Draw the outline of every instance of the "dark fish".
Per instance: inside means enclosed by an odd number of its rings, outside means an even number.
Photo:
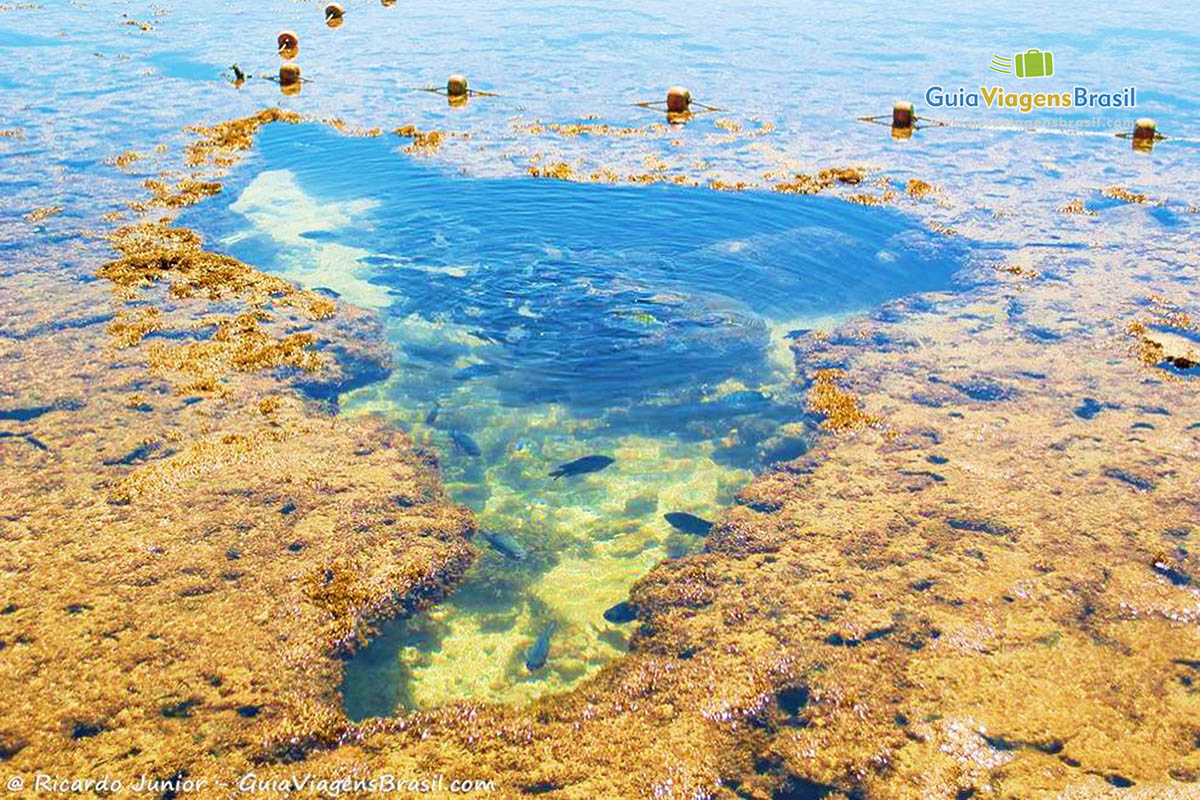
[[[480,363],[471,365],[457,371],[452,376],[454,380],[467,380],[495,375],[500,372],[500,368],[494,364]]]
[[[616,624],[621,624],[633,621],[637,615],[637,609],[635,605],[628,601],[623,601],[616,604],[605,611],[603,615],[608,622]]]
[[[477,457],[481,455],[481,449],[474,439],[464,432],[460,430],[452,430],[450,433],[451,438],[454,443],[462,452],[471,457]]]
[[[673,527],[682,532],[699,536],[707,535],[711,530],[713,523],[686,512],[672,512],[664,515],[664,519]]]
[[[496,550],[506,557],[516,561],[522,561],[526,556],[526,552],[510,533],[481,530],[480,533],[487,542]]]
[[[574,476],[599,471],[614,463],[614,459],[606,456],[593,455],[580,458],[563,464],[550,472],[550,476],[556,479],[566,476]]]
[[[551,637],[556,629],[556,622],[550,621],[545,627],[531,649],[527,652],[525,664],[528,670],[535,671],[544,666],[549,655]]]
[[[434,425],[438,417],[440,410],[440,405],[436,402],[426,415],[424,420],[425,424],[430,426]]]

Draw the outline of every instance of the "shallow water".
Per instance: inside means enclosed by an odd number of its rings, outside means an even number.
[[[453,496],[479,511],[481,525],[514,535],[530,555],[518,566],[489,550],[456,598],[424,619],[391,625],[349,670],[346,705],[357,716],[465,696],[517,701],[571,685],[621,651],[627,631],[604,624],[600,614],[657,560],[699,547],[696,538],[670,531],[661,514],[679,509],[711,517],[758,468],[802,450],[809,430],[784,346],[791,330],[821,327],[909,292],[945,287],[964,253],[899,215],[824,199],[726,194],[673,187],[600,188],[511,177],[542,152],[601,165],[639,165],[648,153],[690,166],[705,160],[704,178],[754,178],[783,165],[876,160],[897,180],[915,174],[977,202],[946,211],[966,224],[992,225],[996,209],[1047,211],[1078,195],[1099,210],[1098,187],[1119,182],[1195,198],[1194,127],[1200,119],[1196,80],[1194,11],[1172,3],[1088,11],[1089,30],[1079,31],[1079,9],[1002,2],[963,25],[956,4],[926,6],[900,20],[885,6],[712,5],[684,14],[641,6],[532,4],[518,9],[468,2],[451,25],[438,4],[358,5],[340,30],[325,29],[313,3],[251,4],[231,20],[223,3],[198,2],[167,9],[117,3],[7,11],[0,18],[4,99],[0,125],[22,133],[0,140],[1,238],[5,248],[100,247],[78,232],[139,192],[141,179],[177,162],[149,155],[154,145],[186,142],[183,124],[220,120],[272,104],[384,126],[413,122],[471,131],[428,163],[401,155],[393,138],[357,140],[311,126],[265,131],[261,147],[231,179],[224,196],[184,217],[221,249],[384,314],[397,361],[391,379],[338,399],[344,413],[383,412],[441,453]],[[928,84],[988,81],[988,57],[1051,41],[1065,81],[1140,88],[1139,114],[1152,114],[1175,139],[1140,157],[1112,138],[1028,135],[963,128],[930,129],[903,143],[853,117],[884,112],[897,95],[918,100]],[[536,120],[644,125],[660,118],[631,106],[679,80],[745,124],[778,123],[776,136],[726,140],[713,115],[661,138],[547,140],[518,133]],[[300,96],[284,98],[265,76],[278,68],[270,43],[284,26],[300,31],[306,84]],[[504,96],[453,109],[435,95],[410,90],[460,70]],[[1009,228],[1048,246],[1086,247],[1089,235],[1044,217]],[[521,656],[548,618],[561,621],[548,667],[531,677]],[[617,459],[601,473],[553,483],[551,467],[592,452]],[[1186,223],[1166,207],[1122,211],[1166,228]],[[126,175],[104,161],[127,149],[147,156]],[[236,91],[220,74],[234,60],[251,72],[251,81]],[[940,119],[1012,123],[1012,116],[946,111]],[[759,392],[749,414],[721,404],[733,392]],[[28,226],[20,215],[53,203],[65,213]],[[63,248],[52,264],[82,273],[82,256]],[[478,443],[479,457],[453,442],[454,430]],[[151,31],[128,26],[122,14],[152,22]]]
[[[631,625],[611,626],[602,614],[659,560],[696,550],[703,539],[671,528],[663,514],[682,510],[710,520],[757,471],[805,453],[810,423],[792,379],[789,338],[909,293],[948,287],[968,246],[930,233],[897,214],[824,198],[751,192],[732,194],[677,186],[618,187],[523,179],[480,179],[456,175],[400,152],[395,138],[348,138],[317,125],[271,127],[262,134],[257,159],[228,180],[225,202],[208,202],[180,218],[218,247],[252,264],[381,311],[396,363],[392,377],[337,398],[343,414],[376,413],[398,422],[440,453],[451,497],[475,509],[482,529],[509,534],[526,553],[519,561],[478,540],[486,555],[451,601],[418,619],[390,624],[346,672],[347,709],[356,717],[389,713],[394,702],[422,708],[465,697],[514,701],[569,687],[624,649]],[[558,623],[547,667],[529,671],[522,654],[549,620]],[[555,466],[596,453],[616,460],[596,473],[551,479]]]

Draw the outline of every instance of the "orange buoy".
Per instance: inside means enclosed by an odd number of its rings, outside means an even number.
[[[390,7],[395,5],[396,0],[381,0],[382,5],[386,7]]]
[[[912,128],[916,118],[913,103],[906,101],[896,101],[893,106],[892,125],[894,128],[907,129]]]
[[[294,58],[298,52],[298,37],[293,31],[287,30],[283,30],[277,36],[277,48],[280,55],[287,59]]]
[[[1140,118],[1135,121],[1132,137],[1132,141],[1134,149],[1143,150],[1151,150],[1155,141],[1158,137],[1155,120],[1151,118]]]
[[[469,93],[469,85],[466,77],[460,74],[453,74],[447,79],[446,89],[447,95],[452,98],[457,98],[466,97]]]
[[[329,3],[325,9],[325,17],[327,25],[332,28],[338,27],[343,23],[344,9],[339,3]]]
[[[678,114],[687,112],[691,104],[692,100],[689,90],[681,86],[670,86],[667,92],[666,104],[668,112]]]

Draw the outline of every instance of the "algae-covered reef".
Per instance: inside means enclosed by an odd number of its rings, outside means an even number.
[[[509,792],[569,797],[852,797],[881,798],[1194,796],[1200,780],[1197,601],[1195,546],[1199,468],[1188,455],[1200,442],[1200,407],[1187,380],[1171,380],[1130,353],[1124,320],[1147,305],[1136,265],[1113,253],[1094,257],[1108,267],[1031,287],[1029,277],[1057,267],[1053,257],[1031,250],[1020,273],[1005,270],[981,291],[905,304],[828,336],[807,336],[795,344],[798,372],[833,433],[809,456],[759,478],[719,520],[704,554],[663,562],[632,591],[638,613],[631,654],[577,691],[522,710],[468,704],[345,728],[350,745],[309,756],[312,766],[338,773],[423,770],[493,778]],[[1181,239],[1156,254],[1193,273]],[[1059,314],[1065,299],[1096,323],[1084,330]],[[1195,294],[1176,291],[1176,302],[1195,308]]]
[[[331,414],[321,398],[387,373],[388,358],[375,316],[313,294],[204,247],[194,232],[170,226],[170,211],[182,206],[151,189],[167,216],[119,227],[109,238],[117,257],[98,266],[99,281],[74,283],[35,257],[4,278],[0,458],[0,677],[7,701],[0,710],[0,760],[7,771],[86,777],[101,764],[117,778],[227,775],[266,755],[324,741],[340,713],[335,690],[342,658],[363,642],[375,620],[414,612],[445,596],[472,561],[470,515],[444,499],[434,455],[418,449],[393,428],[370,421],[346,422]],[[192,150],[197,160],[228,166],[228,154],[249,145],[242,133],[277,115],[265,114],[215,127]]]
[[[180,393],[147,370],[148,342],[113,352],[101,324],[40,329],[16,311],[15,337],[0,340],[10,395],[0,407],[3,486],[0,549],[0,655],[7,701],[0,710],[0,740],[6,769],[84,774],[100,762],[119,775],[206,775],[218,764],[248,766],[266,740],[320,737],[327,717],[336,717],[339,657],[360,640],[369,621],[422,607],[442,596],[470,564],[470,517],[443,499],[434,460],[388,427],[330,417],[269,372],[237,372],[224,376],[218,394]],[[88,287],[86,300],[104,307],[104,289]]]
[[[521,708],[469,703],[352,724],[337,695],[345,659],[379,619],[420,610],[448,593],[472,560],[470,514],[445,500],[434,457],[382,422],[340,419],[323,400],[387,369],[380,328],[373,316],[297,288],[209,249],[192,232],[169,225],[176,204],[152,186],[151,207],[169,216],[117,229],[97,282],[71,283],[36,264],[3,278],[0,419],[0,684],[0,765],[6,773],[204,778],[198,797],[228,797],[247,773],[269,782],[307,773],[329,781],[382,775],[490,780],[500,796],[605,797],[887,798],[1190,797],[1200,788],[1200,594],[1197,561],[1200,414],[1191,367],[1198,269],[1186,235],[1166,233],[1146,251],[1158,274],[1114,248],[1093,247],[1081,269],[1042,249],[1019,250],[975,290],[902,302],[829,333],[795,340],[796,379],[827,435],[805,456],[758,477],[718,519],[702,553],[661,563],[632,590],[631,653],[573,692]],[[267,113],[207,130],[192,166],[226,169],[260,123],[292,120]],[[859,183],[859,172],[829,172],[818,189]],[[210,193],[217,174],[200,172],[178,187]],[[796,193],[811,187],[793,171]]]

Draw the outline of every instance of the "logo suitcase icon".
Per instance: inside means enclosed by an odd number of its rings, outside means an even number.
[[[1051,52],[1047,51],[1043,52],[1037,49],[1030,49],[1023,53],[1019,53],[1014,56],[1015,74],[1019,78],[1049,77],[1053,75],[1053,57]]]

